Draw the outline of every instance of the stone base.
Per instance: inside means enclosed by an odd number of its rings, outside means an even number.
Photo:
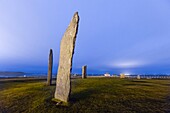
[[[68,107],[69,106],[69,102],[67,102],[67,103],[62,101],[55,98],[53,98],[52,101],[56,103],[57,106],[64,106]]]

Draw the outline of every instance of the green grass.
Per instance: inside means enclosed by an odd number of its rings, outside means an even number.
[[[79,112],[92,113],[98,113],[98,112],[102,113],[109,112],[122,113],[127,112],[125,113],[131,112],[142,113],[159,113],[170,112],[170,80],[137,80],[109,78],[90,78],[86,79],[72,79],[72,89],[69,106],[67,107],[60,106],[56,106],[52,99],[54,97],[55,85],[51,86],[46,86],[45,81],[39,80],[25,80],[5,81],[0,81],[0,112],[5,113],[17,113],[21,112],[30,113],[69,113],[67,112],[75,113]]]

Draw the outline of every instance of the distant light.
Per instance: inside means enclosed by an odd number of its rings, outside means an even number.
[[[105,74],[103,75],[105,76],[112,76],[108,73],[107,73]]]
[[[123,75],[130,75],[130,73],[126,73]]]
[[[132,74],[128,73],[120,73],[120,76],[122,74],[127,76]]]

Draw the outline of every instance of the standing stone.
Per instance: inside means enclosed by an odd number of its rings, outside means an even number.
[[[87,78],[87,66],[82,66],[82,79]]]
[[[55,99],[60,101],[67,102],[69,101],[69,99],[71,88],[71,83],[70,79],[72,67],[72,60],[74,52],[76,37],[78,31],[78,27],[79,19],[78,12],[76,12],[73,17],[61,41],[60,46],[60,56],[58,70],[57,78],[56,83]]]
[[[120,74],[120,78],[125,78],[125,74]]]
[[[48,71],[47,84],[47,85],[51,85],[52,83],[52,73],[53,59],[53,52],[51,48],[50,51],[49,58]]]
[[[141,78],[140,75],[137,75],[137,79],[140,79]]]

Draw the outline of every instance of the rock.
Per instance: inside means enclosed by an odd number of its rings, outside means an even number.
[[[82,76],[83,80],[85,78],[87,78],[87,66],[82,66]]]
[[[47,85],[51,85],[52,83],[52,73],[53,59],[53,52],[51,48],[50,50],[49,59],[48,70],[47,83]]]
[[[58,106],[62,104],[62,102],[57,102],[56,105]]]
[[[60,46],[60,57],[59,61],[58,72],[57,76],[56,85],[55,98],[64,102],[68,102],[69,100],[70,93],[71,89],[71,83],[70,79],[72,67],[72,60],[74,52],[76,37],[78,31],[78,27],[79,19],[78,12],[76,12],[73,17],[61,41]]]

